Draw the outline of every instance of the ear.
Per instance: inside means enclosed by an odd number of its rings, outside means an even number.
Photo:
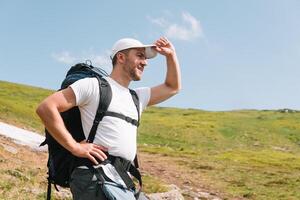
[[[116,56],[117,56],[117,61],[121,64],[123,64],[125,62],[126,58],[125,54],[121,52],[118,52]]]

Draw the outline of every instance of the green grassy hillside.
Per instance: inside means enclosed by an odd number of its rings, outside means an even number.
[[[247,199],[290,199],[300,199],[300,112],[286,113],[275,111],[268,111],[246,110],[226,112],[210,112],[198,110],[151,107],[144,112],[139,130],[139,147],[141,151],[168,157],[175,159],[177,164],[191,174],[191,176],[200,177],[210,188],[233,197],[239,197]],[[0,82],[0,120],[23,126],[41,132],[43,128],[35,113],[35,109],[38,103],[53,91],[4,82]]]
[[[35,110],[40,101],[53,92],[53,91],[35,87],[27,86],[24,85],[0,81],[0,120],[23,127],[40,132],[44,129],[38,117],[35,113]]]
[[[188,110],[164,108],[151,108],[144,113],[139,139],[140,147],[144,151],[155,153],[162,153],[169,156],[179,158],[177,163],[184,166],[193,173],[198,173],[210,185],[234,196],[239,196],[248,199],[300,199],[300,113],[282,113],[278,111],[257,111],[253,110],[245,111],[219,112],[210,112],[195,110]]]

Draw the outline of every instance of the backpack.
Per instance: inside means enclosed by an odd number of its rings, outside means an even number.
[[[112,92],[109,83],[102,77],[108,74],[102,69],[94,67],[90,64],[84,63],[78,63],[70,68],[65,78],[62,82],[60,90],[64,89],[76,81],[84,78],[91,77],[97,78],[99,85],[99,91],[100,97],[99,104],[93,124],[87,139],[85,137],[82,126],[80,112],[77,106],[70,109],[64,112],[60,113],[66,127],[76,141],[79,142],[85,139],[88,142],[92,143],[94,139],[98,125],[104,116],[111,116],[120,118],[138,127],[140,121],[139,108],[139,102],[137,94],[132,89],[130,92],[138,113],[138,121],[118,113],[111,112],[107,111],[109,105],[112,97]],[[70,175],[75,167],[75,163],[80,159],[72,154],[57,142],[45,128],[45,141],[39,146],[48,145],[48,153],[49,155],[47,164],[48,170],[48,178],[47,200],[51,200],[51,184],[54,184],[56,190],[58,191],[57,185],[64,187],[70,187]],[[134,171],[141,186],[141,177],[137,169],[138,165],[137,156],[134,161]]]

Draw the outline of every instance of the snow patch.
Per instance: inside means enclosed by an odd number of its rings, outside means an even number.
[[[28,146],[35,150],[40,151],[47,151],[47,145],[46,145],[42,147],[38,146],[45,140],[45,137],[37,133],[19,128],[15,126],[10,125],[2,122],[0,122],[0,135],[13,139],[15,143]]]

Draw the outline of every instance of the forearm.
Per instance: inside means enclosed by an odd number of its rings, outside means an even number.
[[[166,78],[165,81],[165,85],[170,88],[176,93],[181,89],[181,75],[179,63],[175,50],[174,52],[166,56],[167,68]]]
[[[36,112],[39,116],[43,122],[46,128],[56,141],[69,151],[74,155],[78,157],[82,157],[90,159],[93,163],[98,164],[96,158],[102,161],[107,158],[105,154],[102,150],[107,151],[107,149],[98,145],[91,143],[80,142],[80,143],[76,142],[72,136],[66,128],[63,120],[60,113],[70,109],[76,105],[76,98],[72,89],[68,88],[61,91],[55,93],[44,100],[37,108]]]
[[[65,148],[71,152],[73,152],[76,147],[77,143],[73,138],[66,128],[62,119],[59,112],[54,106],[48,105],[46,103],[42,103],[38,108],[36,112],[39,116],[43,122],[45,126],[53,138]]]
[[[164,101],[177,93],[178,93],[181,88],[181,76],[179,63],[175,50],[174,46],[164,37],[161,37],[160,39],[155,42],[156,47],[156,51],[162,55],[166,58],[167,69],[165,82],[157,86],[151,88],[151,94],[148,106],[157,104],[163,101]]]

